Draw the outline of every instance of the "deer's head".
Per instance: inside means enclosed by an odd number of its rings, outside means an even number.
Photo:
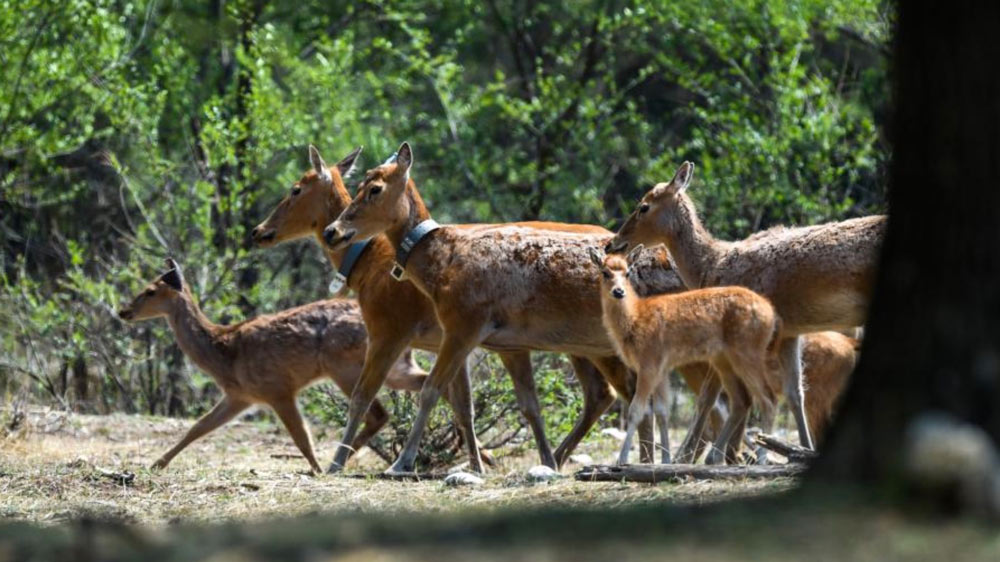
[[[680,225],[679,215],[684,209],[683,194],[688,187],[693,176],[694,166],[691,162],[684,162],[678,169],[673,178],[668,182],[657,184],[643,196],[638,205],[619,230],[617,234],[607,245],[605,249],[608,253],[618,253],[627,251],[630,245],[641,244],[655,244],[663,238],[675,235]]]
[[[589,253],[591,260],[599,269],[601,276],[601,290],[615,299],[624,299],[632,289],[629,278],[631,265],[636,260],[644,247],[640,243],[625,258],[619,254],[605,254],[598,248],[590,248]]]
[[[364,240],[380,234],[409,219],[412,203],[406,194],[413,157],[409,143],[403,142],[396,153],[381,165],[367,172],[358,188],[356,196],[336,220],[326,227],[323,236],[329,246],[334,249],[356,241]]]
[[[324,227],[343,210],[343,202],[350,199],[343,180],[353,171],[357,157],[362,152],[362,146],[355,149],[334,166],[328,166],[314,146],[309,145],[309,155],[312,168],[304,173],[298,181],[293,184],[288,192],[265,220],[251,231],[251,237],[258,246],[269,247],[279,243],[308,236],[315,233]]]
[[[119,310],[118,314],[121,319],[131,322],[150,319],[168,315],[172,309],[175,299],[181,298],[185,290],[185,281],[179,265],[169,257],[166,261],[168,270],[149,284],[124,307]]]

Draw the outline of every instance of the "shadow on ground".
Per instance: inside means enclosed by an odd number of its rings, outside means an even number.
[[[650,505],[598,510],[577,509],[504,511],[471,515],[425,515],[339,514],[238,524],[206,525],[180,525],[156,530],[109,520],[84,519],[49,528],[23,523],[0,526],[0,560],[188,561],[199,560],[430,560],[455,559],[498,560],[626,560],[696,559],[700,561],[727,560],[946,560],[1000,560],[1000,531],[967,520],[941,520],[915,514],[904,514],[873,502],[862,502],[857,494],[840,490],[823,494],[795,492],[769,498],[733,501],[707,506]]]

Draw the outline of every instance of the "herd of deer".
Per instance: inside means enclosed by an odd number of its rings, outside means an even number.
[[[408,439],[389,473],[413,473],[418,446],[430,413],[443,394],[452,408],[474,471],[491,462],[476,440],[467,356],[477,346],[497,353],[510,374],[519,407],[533,432],[542,464],[557,470],[618,395],[630,401],[619,463],[627,463],[637,430],[643,462],[653,460],[653,417],[659,427],[661,461],[672,461],[668,435],[670,371],[676,369],[697,398],[694,422],[673,460],[696,463],[708,443],[707,463],[737,462],[751,406],[758,406],[765,430],[774,422],[777,396],[783,394],[793,412],[802,446],[812,447],[830,421],[836,401],[855,365],[858,341],[848,336],[863,324],[886,219],[874,216],[809,227],[768,229],[738,243],[715,240],[702,225],[686,192],[695,167],[684,162],[672,180],[650,189],[616,235],[598,226],[542,222],[440,226],[432,220],[410,175],[414,156],[405,142],[390,159],[365,174],[352,200],[345,186],[361,148],[329,167],[314,147],[308,149],[312,165],[251,237],[261,248],[312,235],[324,249],[341,283],[355,292],[357,300],[329,299],[229,326],[214,325],[201,312],[177,263],[167,259],[167,269],[119,313],[127,321],[166,317],[182,350],[222,388],[225,397],[153,466],[162,469],[186,446],[256,403],[272,407],[315,472],[322,471],[295,398],[302,387],[327,376],[350,397],[348,421],[329,472],[338,471],[386,422],[389,414],[375,396],[382,387],[419,392],[419,409]],[[553,452],[547,439],[530,362],[531,350],[567,353],[583,392],[583,408],[573,430]],[[419,370],[409,354],[411,347],[438,353],[430,374]]]

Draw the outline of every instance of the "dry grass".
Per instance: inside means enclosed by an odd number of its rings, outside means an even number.
[[[838,492],[827,497],[775,494],[795,486],[791,480],[658,484],[580,483],[568,478],[551,484],[531,484],[522,476],[534,460],[534,452],[503,457],[483,487],[451,489],[437,481],[405,482],[304,475],[305,462],[295,454],[285,432],[264,423],[234,423],[189,448],[164,472],[151,472],[144,468],[177,439],[190,422],[138,416],[83,416],[33,409],[20,430],[0,438],[0,509],[7,521],[0,525],[0,562],[69,559],[134,561],[245,560],[610,560],[700,559],[709,562],[727,560],[950,560],[1000,560],[1000,533],[970,521],[924,519],[867,503],[855,503],[856,497]],[[581,449],[600,462],[609,459],[618,445],[613,438],[594,434]],[[379,472],[384,464],[370,452],[351,465],[354,471]],[[131,486],[108,477],[108,472],[135,472]],[[746,501],[722,503],[718,500],[747,496],[767,496]],[[327,458],[333,443],[321,440],[318,448]]]
[[[260,422],[234,422],[190,446],[164,471],[150,471],[146,467],[181,437],[191,421],[127,415],[87,416],[42,409],[29,410],[23,429],[0,440],[0,514],[3,518],[51,523],[87,516],[156,525],[180,521],[236,521],[314,513],[483,513],[511,508],[566,506],[613,507],[666,501],[681,504],[699,504],[737,496],[766,494],[789,489],[793,481],[695,482],[656,485],[576,482],[570,477],[546,485],[527,481],[526,470],[537,462],[533,449],[498,458],[499,466],[486,477],[486,485],[474,488],[448,488],[441,481],[401,482],[331,476],[314,477],[306,474],[307,466],[283,429]],[[595,432],[579,449],[601,463],[612,459],[619,441]],[[368,450],[350,464],[350,472],[379,473],[386,465]],[[322,459],[330,459],[334,444],[331,431],[316,445]],[[128,486],[107,476],[106,472],[135,472],[135,480]],[[562,471],[569,477],[580,466],[571,464]]]

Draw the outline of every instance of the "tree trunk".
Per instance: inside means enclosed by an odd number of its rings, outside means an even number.
[[[810,475],[812,481],[846,480],[886,487],[897,481],[902,468],[901,441],[912,420],[921,412],[940,411],[983,428],[996,444],[1000,439],[1000,159],[1000,74],[983,68],[984,61],[1000,61],[1000,3],[946,2],[900,2],[894,65],[895,112],[890,132],[894,147],[889,186],[890,221],[860,360],[837,423]]]
[[[86,412],[90,410],[89,405],[89,376],[86,361],[83,355],[79,354],[73,361],[73,383],[75,398],[75,410],[78,412]]]

